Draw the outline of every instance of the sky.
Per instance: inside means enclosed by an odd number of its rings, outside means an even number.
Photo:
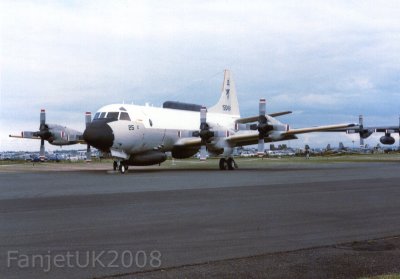
[[[122,102],[140,104],[149,103],[160,107],[165,100],[188,102],[210,106],[218,101],[224,69],[230,69],[235,80],[242,117],[258,114],[258,99],[267,98],[267,112],[292,110],[293,114],[281,117],[281,121],[295,128],[336,123],[357,123],[359,114],[363,114],[365,125],[398,125],[400,110],[400,1],[258,1],[117,1],[14,1],[0,0],[0,150],[39,150],[39,141],[11,139],[7,135],[38,129],[40,109],[46,108],[48,122],[60,124],[84,131],[84,112],[94,112],[103,105]],[[338,145],[340,141],[351,147],[353,139],[358,142],[357,135],[314,133],[301,136],[299,140],[286,143],[293,147]],[[365,142],[376,146],[381,135],[376,133]],[[46,144],[47,150],[59,149]]]

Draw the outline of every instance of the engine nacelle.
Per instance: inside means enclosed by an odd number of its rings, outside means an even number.
[[[172,157],[178,159],[183,159],[188,158],[193,156],[197,153],[199,149],[197,148],[178,148],[174,147],[172,150]]]
[[[274,141],[278,141],[283,139],[284,137],[281,132],[275,131],[271,133],[267,136],[270,138]]]
[[[364,139],[368,138],[373,132],[372,130],[361,130],[359,133],[360,137]]]
[[[385,145],[391,145],[395,143],[395,139],[393,137],[386,135],[384,137],[383,135],[380,139],[380,142]]]
[[[130,156],[129,160],[127,160],[128,165],[137,166],[147,166],[157,164],[164,162],[167,158],[167,157],[165,153],[160,151],[151,151],[143,153],[132,155]]]
[[[50,144],[58,146],[68,145],[75,144],[77,143],[81,134],[80,132],[70,129],[70,128],[55,124],[48,124],[48,130],[46,131],[47,135],[46,139]]]

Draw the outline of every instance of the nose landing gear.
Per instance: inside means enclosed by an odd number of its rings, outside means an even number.
[[[119,170],[120,173],[123,174],[128,170],[128,165],[123,161],[114,161],[113,164],[113,169],[114,171]]]

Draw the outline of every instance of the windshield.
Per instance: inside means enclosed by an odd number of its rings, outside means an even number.
[[[107,117],[107,119],[113,119],[117,120],[119,115],[119,112],[108,112]]]
[[[94,117],[94,120],[99,119],[105,118],[109,119],[113,119],[118,120],[116,119],[123,120],[131,121],[129,114],[126,112],[105,112],[97,112]]]
[[[128,113],[126,112],[121,112],[120,114],[120,118],[118,119],[122,120],[126,120],[130,121],[131,120]]]

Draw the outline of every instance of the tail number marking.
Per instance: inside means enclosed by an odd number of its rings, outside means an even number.
[[[223,112],[224,111],[231,111],[231,106],[229,105],[222,105]]]

